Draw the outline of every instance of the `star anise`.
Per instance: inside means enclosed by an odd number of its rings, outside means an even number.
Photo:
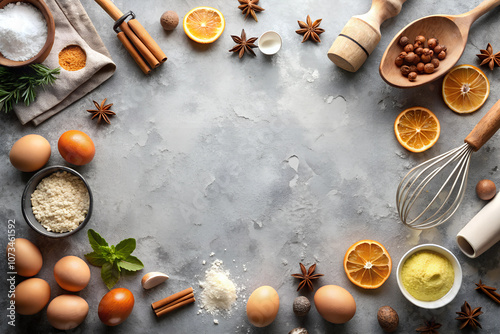
[[[256,12],[261,12],[265,10],[265,9],[259,6],[258,7],[259,0],[239,0],[237,1],[241,4],[237,7],[241,10],[244,15],[245,13],[245,20],[250,14],[254,19],[256,21],[258,21],[256,14]]]
[[[499,303],[500,305],[500,293],[499,295],[496,291],[497,289],[492,287],[486,286],[480,279],[479,283],[475,283],[476,286],[475,290],[479,290],[483,292],[497,303]]]
[[[110,110],[109,109],[113,104],[104,105],[107,99],[104,99],[100,105],[95,101],[93,101],[94,104],[96,108],[96,110],[86,110],[94,115],[90,118],[93,119],[97,117],[98,117],[98,122],[99,124],[102,118],[106,123],[110,124],[110,121],[108,116],[115,115],[117,114]]]
[[[424,326],[422,326],[416,329],[416,333],[417,332],[424,334],[439,334],[438,328],[439,329],[442,325],[438,323],[437,323],[433,320],[429,320],[431,321],[426,321],[424,322]]]
[[[467,326],[469,326],[476,330],[477,327],[482,328],[477,318],[483,313],[481,310],[482,307],[478,307],[474,309],[472,309],[470,305],[465,301],[463,305],[461,307],[461,312],[456,312],[456,314],[460,315],[455,319],[458,320],[462,320],[463,322],[459,329],[463,329]]]
[[[296,30],[297,35],[298,34],[304,35],[303,38],[302,43],[309,39],[311,37],[313,41],[317,42],[321,42],[319,35],[324,32],[325,32],[325,30],[321,28],[319,28],[320,22],[321,24],[322,19],[319,19],[313,22],[312,21],[309,15],[308,14],[306,21],[308,23],[304,23],[304,22],[299,20],[298,23],[301,28],[302,29]]]
[[[245,52],[245,51],[254,56],[256,56],[256,55],[252,49],[257,47],[254,43],[257,39],[257,37],[252,37],[247,40],[245,31],[243,29],[240,37],[233,35],[231,35],[231,37],[235,43],[237,43],[238,44],[228,51],[231,52],[238,52],[239,54],[239,58],[242,58]]]
[[[297,291],[301,290],[303,287],[307,285],[310,290],[314,290],[314,288],[312,284],[312,280],[317,279],[322,276],[325,276],[322,274],[314,274],[314,272],[316,268],[316,264],[311,265],[307,271],[305,267],[302,263],[298,263],[300,264],[301,272],[301,274],[292,274],[291,276],[295,278],[298,278],[302,280],[299,284]]]
[[[477,54],[477,57],[481,59],[482,61],[480,65],[482,65],[480,66],[487,64],[489,65],[490,70],[493,70],[495,65],[500,66],[500,52],[493,54],[493,50],[491,45],[489,42],[486,50],[480,49],[481,54]]]

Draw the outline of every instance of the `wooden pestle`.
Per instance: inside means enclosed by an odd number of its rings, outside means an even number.
[[[356,72],[362,65],[373,51],[381,39],[380,26],[386,19],[396,16],[401,10],[403,3],[407,0],[373,0],[370,10],[365,14],[352,17],[344,27],[342,31],[336,39],[328,52],[328,58],[338,66],[350,72]]]
[[[124,22],[119,26],[122,31],[137,49],[152,68],[155,68],[159,66],[168,59],[155,41],[153,39],[136,19],[133,19],[128,22]],[[109,0],[95,0],[108,14],[115,21],[122,17],[123,13]],[[130,50],[128,46],[124,42],[124,36],[120,36],[119,32],[118,37],[122,42],[134,59],[146,74],[143,64],[140,63],[142,59],[139,60],[134,52],[136,50]]]

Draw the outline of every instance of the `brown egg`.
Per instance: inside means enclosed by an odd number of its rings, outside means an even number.
[[[15,294],[11,299],[11,300],[15,301],[16,312],[23,315],[32,315],[38,313],[43,309],[50,299],[50,286],[45,280],[38,278],[30,278],[16,285]]]
[[[89,304],[82,298],[75,295],[60,295],[52,300],[48,306],[47,311],[47,317],[50,324],[57,329],[62,330],[69,330],[74,328],[81,324],[85,319],[89,310]]]
[[[88,284],[91,276],[89,267],[81,258],[74,256],[65,256],[56,263],[54,267],[54,276],[57,283],[65,290],[74,292],[83,290]]]
[[[36,275],[40,270],[43,264],[42,254],[41,253],[37,246],[36,246],[28,240],[23,238],[16,238],[13,243],[8,243],[7,248],[7,255],[8,259],[13,258],[15,263],[15,269],[18,275],[25,277],[30,277]]]
[[[333,285],[326,285],[317,290],[314,296],[314,300],[316,308],[322,317],[329,322],[336,324],[343,324],[350,320],[354,315],[356,311],[356,304],[351,294],[345,289],[339,286]]]
[[[478,197],[483,200],[489,200],[493,198],[496,194],[496,186],[494,182],[490,180],[486,179],[479,181],[476,186],[476,192]]]
[[[252,293],[248,299],[246,308],[247,316],[251,324],[257,327],[264,327],[270,325],[276,317],[279,309],[279,296],[275,289],[269,286],[261,286]]]
[[[23,137],[16,141],[12,147],[9,155],[12,165],[16,168],[24,172],[33,172],[43,167],[49,160],[51,153],[51,148],[49,142],[42,136],[34,134],[30,134]]]

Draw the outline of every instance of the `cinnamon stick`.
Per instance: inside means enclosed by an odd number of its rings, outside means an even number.
[[[174,294],[159,301],[155,302],[151,304],[153,310],[156,310],[167,305],[192,293],[193,293],[194,289],[191,287],[184,290]]]
[[[128,21],[128,24],[133,31],[146,46],[154,55],[159,62],[162,63],[166,61],[167,57],[155,41],[137,19],[132,19]]]
[[[154,308],[155,313],[159,312],[170,307],[182,302],[189,299],[194,298],[194,293],[191,293],[170,303],[165,305],[165,306],[155,309]]]
[[[174,305],[168,307],[158,312],[155,311],[156,316],[159,317],[171,312],[181,307],[194,302],[195,300],[195,298],[193,296],[192,298],[188,299]]]
[[[117,34],[118,39],[120,40],[128,52],[129,53],[140,68],[145,74],[148,74],[152,71],[141,57],[134,47],[123,32],[121,32]]]

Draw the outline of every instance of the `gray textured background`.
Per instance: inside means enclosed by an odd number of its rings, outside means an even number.
[[[237,7],[237,1],[115,1],[122,11],[133,10],[170,59],[149,76],[143,76],[114,35],[111,18],[92,0],[82,2],[118,67],[114,76],[106,83],[39,127],[21,126],[13,114],[1,115],[1,185],[0,218],[5,236],[7,220],[16,219],[18,236],[28,238],[40,247],[46,263],[38,276],[49,280],[53,298],[62,292],[52,277],[53,264],[64,255],[82,256],[90,250],[85,232],[57,241],[39,236],[24,223],[20,207],[21,193],[31,174],[19,172],[9,164],[8,153],[12,144],[22,136],[34,132],[47,138],[54,149],[48,165],[65,164],[56,149],[59,136],[68,129],[79,129],[89,134],[96,144],[96,156],[89,165],[76,168],[90,182],[96,203],[89,226],[103,235],[112,245],[129,236],[138,239],[135,254],[146,264],[143,272],[123,277],[117,286],[129,288],[137,298],[133,313],[125,323],[108,331],[115,333],[150,332],[184,333],[285,333],[302,324],[312,333],[382,333],[375,316],[379,306],[390,305],[400,313],[400,333],[412,333],[424,320],[435,316],[444,333],[459,332],[455,313],[466,299],[472,306],[483,306],[483,333],[498,333],[499,306],[473,288],[479,278],[492,285],[500,285],[499,244],[476,260],[462,255],[454,241],[456,233],[486,204],[477,198],[473,189],[478,180],[489,177],[499,185],[498,135],[473,156],[470,175],[463,204],[453,219],[443,226],[420,233],[404,228],[396,218],[395,191],[401,177],[415,164],[460,145],[473,126],[500,97],[500,69],[483,68],[491,83],[490,98],[478,112],[464,117],[449,111],[441,97],[441,80],[417,89],[401,90],[390,87],[378,75],[378,65],[385,48],[394,35],[409,22],[426,15],[438,13],[462,14],[481,1],[407,1],[400,15],[383,23],[381,42],[358,73],[348,73],[334,66],[325,56],[331,44],[351,16],[369,11],[370,1],[307,0],[301,1],[260,1],[266,12],[258,14],[259,22],[244,19]],[[417,308],[405,300],[397,287],[395,271],[400,257],[414,245],[431,242],[448,247],[460,260],[464,273],[463,285],[456,299],[446,307],[431,311]],[[198,314],[196,304],[157,320],[148,304],[192,285],[199,297],[198,281],[215,258],[222,259],[234,282],[243,289],[231,315]],[[318,272],[326,275],[314,285],[337,284],[352,292],[358,307],[355,317],[345,325],[333,325],[323,321],[314,308],[304,320],[295,317],[291,309],[298,282],[290,274],[299,272],[298,262],[318,263]],[[391,277],[381,288],[373,291],[361,290],[349,282],[342,267],[344,252],[353,242],[366,238],[381,241],[390,252],[394,265]],[[439,143],[423,154],[411,154],[399,145],[393,134],[393,122],[400,111],[417,104],[433,110],[443,126]],[[174,10],[182,17],[190,8],[204,4],[219,8],[226,17],[226,30],[218,41],[205,47],[188,40],[180,25],[175,31],[165,34],[158,21],[164,10]],[[245,304],[250,292],[262,285],[272,285],[280,294],[281,308],[274,323],[263,330],[252,327],[246,319]],[[258,36],[266,30],[276,30],[283,36],[283,48],[276,56],[268,57],[258,52],[256,59],[247,55],[241,60],[227,51],[234,45],[229,35],[239,35],[243,27],[249,36]],[[466,49],[459,63],[479,64],[475,54],[489,42],[500,52],[499,8],[479,19],[472,28]],[[106,332],[97,315],[97,305],[107,290],[99,276],[99,268],[91,267],[92,281],[80,294],[91,306],[86,320],[74,333]],[[313,19],[323,18],[322,44],[300,43],[296,20],[304,20],[309,13]],[[15,332],[56,332],[47,322],[45,309],[36,316],[17,316]],[[105,98],[114,103],[112,125],[96,125],[85,110]],[[148,271],[162,271],[171,276],[166,284],[145,292],[140,285],[140,278]],[[3,278],[0,285],[3,311],[7,306],[7,285]],[[12,332],[2,311],[0,330]],[[8,240],[1,239],[0,246],[4,248]]]

